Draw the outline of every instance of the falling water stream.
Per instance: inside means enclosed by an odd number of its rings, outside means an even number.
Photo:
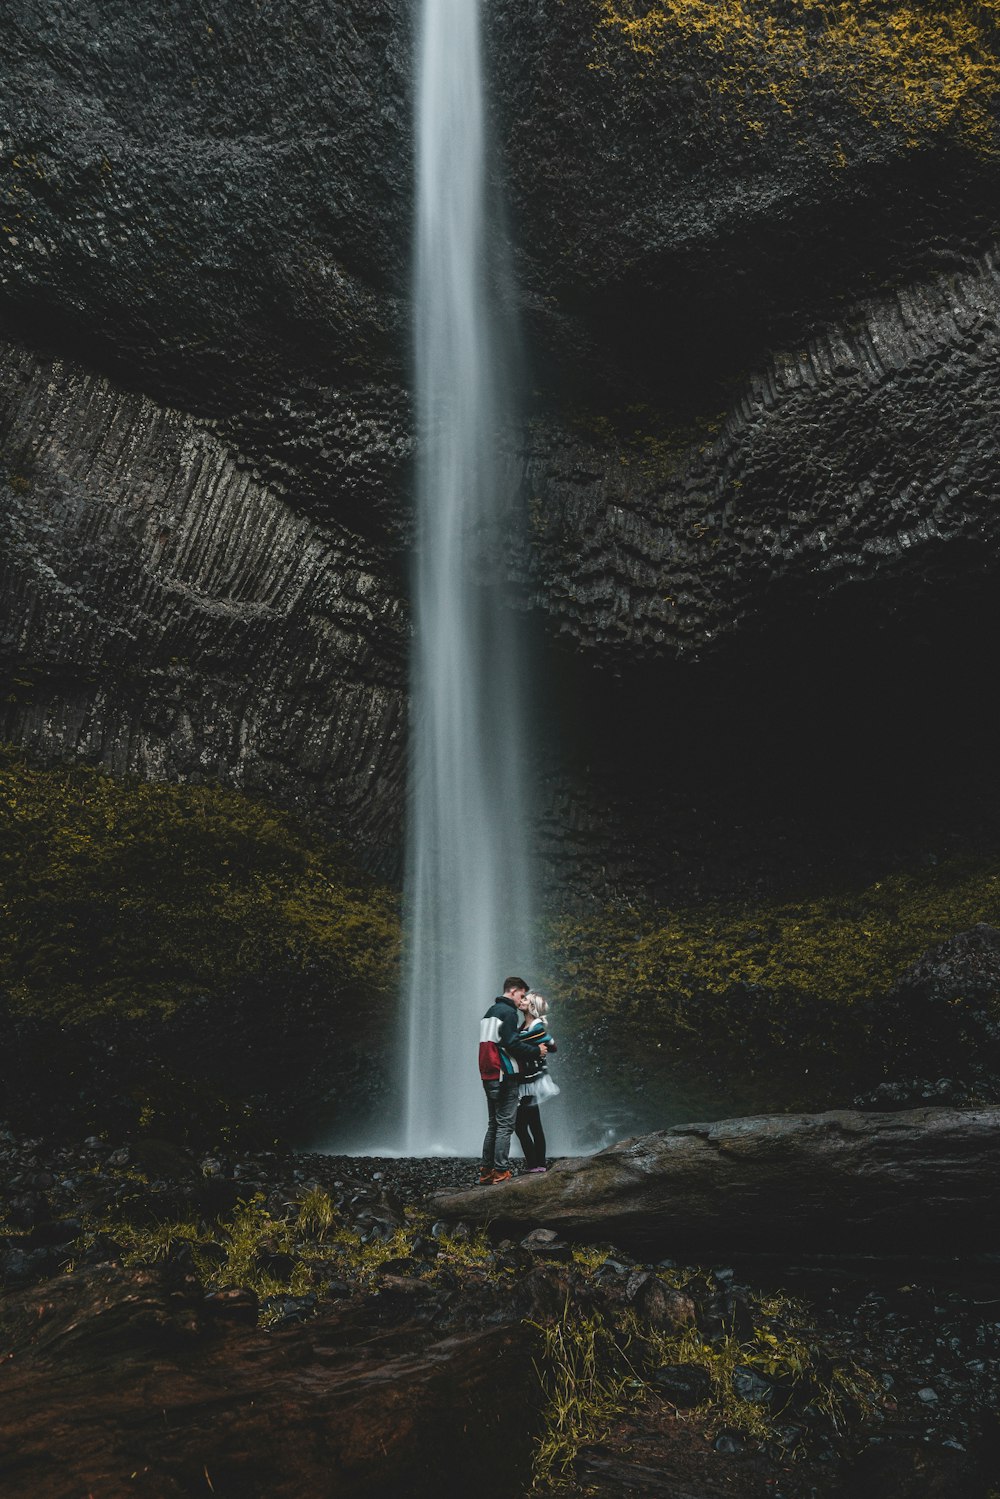
[[[415,346],[419,441],[409,817],[406,898],[406,994],[408,1037],[404,1150],[411,1155],[477,1152],[486,1118],[475,1062],[479,1019],[507,973],[523,973],[531,981],[532,859],[529,838],[524,654],[517,611],[510,607],[504,542],[516,513],[512,463],[503,461],[503,433],[510,431],[509,367],[489,275],[497,235],[488,218],[479,0],[423,0],[417,98],[417,228],[415,278]]]

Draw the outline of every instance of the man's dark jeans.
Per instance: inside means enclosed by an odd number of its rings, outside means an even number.
[[[484,1082],[483,1086],[487,1101],[489,1121],[483,1145],[482,1170],[502,1172],[509,1170],[509,1148],[519,1100],[519,1080],[515,1078],[503,1078],[494,1082]]]

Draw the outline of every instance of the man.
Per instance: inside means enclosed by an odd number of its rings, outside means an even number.
[[[528,986],[522,978],[512,975],[504,980],[503,993],[488,1009],[481,1023],[479,1054],[480,1072],[487,1101],[489,1123],[484,1140],[479,1181],[481,1185],[496,1184],[511,1179],[509,1147],[519,1100],[519,1088],[525,1064],[548,1054],[546,1045],[523,1040],[518,1037],[521,1012],[525,1009]]]

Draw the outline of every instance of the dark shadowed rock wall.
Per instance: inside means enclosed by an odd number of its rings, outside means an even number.
[[[998,301],[997,6],[990,0],[956,22],[941,5],[613,4],[608,0],[497,0],[486,10],[497,158],[526,350],[525,435],[514,445],[528,509],[527,543],[493,562],[538,620],[540,675],[557,683],[555,725],[544,742],[546,855],[574,887],[621,892],[739,888],[824,865],[838,837],[880,859],[964,836],[993,817],[981,748],[996,727],[973,684],[996,638]],[[3,332],[4,659],[11,683],[0,731],[49,757],[73,756],[155,777],[217,777],[317,811],[375,865],[397,867],[403,757],[409,473],[413,440],[408,385],[411,7],[392,3],[61,6],[17,0],[4,39],[0,312]],[[888,790],[895,813],[874,826]]]
[[[9,434],[2,590],[8,614],[2,649],[13,687],[0,708],[0,737],[27,745],[43,758],[59,753],[151,779],[218,780],[322,811],[359,846],[392,849],[397,845],[403,750],[405,623],[399,594],[382,549],[331,520],[318,522],[291,508],[282,484],[268,482],[210,426],[114,385],[100,374],[10,347],[4,365],[1,421]]]
[[[402,788],[406,624],[399,557],[386,550],[387,517],[397,517],[409,452],[405,291],[409,201],[407,6],[58,6],[15,6],[4,45],[2,304],[4,539],[3,663],[10,680],[0,733],[50,758],[81,757],[116,771],[174,779],[219,779],[319,813],[371,863],[396,868]]]

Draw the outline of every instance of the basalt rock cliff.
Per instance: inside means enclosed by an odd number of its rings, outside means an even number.
[[[614,5],[608,0],[499,0],[486,14],[497,179],[516,275],[502,290],[519,317],[525,346],[525,429],[510,440],[524,479],[527,539],[496,560],[539,623],[539,656],[566,687],[548,758],[545,846],[571,885],[629,891],[752,881],[769,862],[810,864],[794,838],[816,845],[816,773],[837,824],[870,843],[861,791],[911,796],[927,770],[911,739],[928,740],[948,772],[907,823],[919,845],[982,823],[980,786],[940,809],[940,788],[993,724],[993,709],[969,685],[995,636],[997,263],[996,6],[953,18],[944,6]],[[73,6],[18,0],[4,51],[2,306],[4,537],[3,658],[10,675],[0,733],[41,753],[154,777],[221,779],[318,813],[373,866],[397,870],[405,709],[406,578],[413,429],[408,384],[412,14],[403,4]],[[752,846],[716,865],[735,823]],[[912,701],[925,683],[941,708]]]

